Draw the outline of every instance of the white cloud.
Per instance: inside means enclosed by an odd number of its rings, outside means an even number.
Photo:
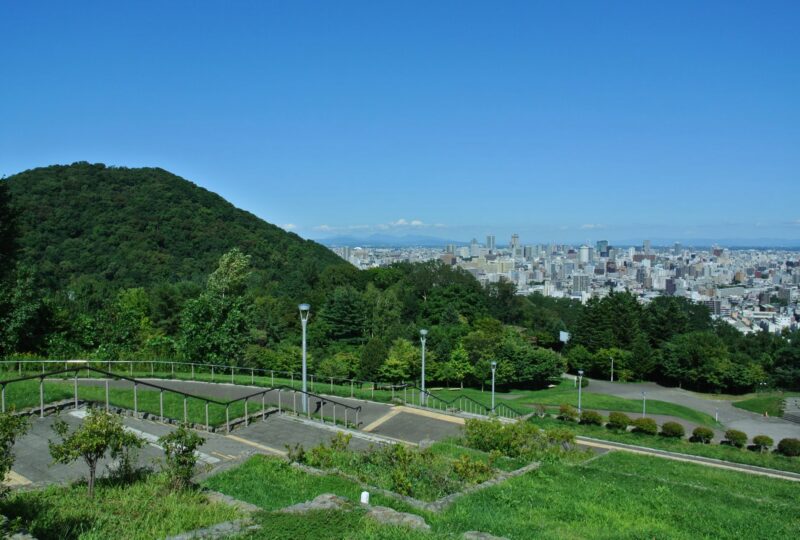
[[[582,224],[580,228],[584,230],[601,229],[605,228],[605,226],[601,224]]]
[[[282,224],[282,228],[288,231],[290,231],[295,229],[298,227],[294,224],[292,223],[288,223],[283,225]]]
[[[447,225],[440,223],[433,224],[427,223],[419,219],[410,219],[401,218],[385,223],[371,224],[373,225],[360,224],[336,226],[325,224],[313,227],[314,231],[326,233],[343,233],[351,231],[384,231],[410,229],[437,228],[445,228]]]
[[[334,228],[326,224],[325,224],[314,227],[314,230],[322,232],[329,232],[333,230]]]

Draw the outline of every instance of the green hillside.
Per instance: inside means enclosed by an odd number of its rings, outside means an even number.
[[[58,165],[28,170],[8,178],[7,183],[18,217],[20,261],[35,268],[39,279],[50,290],[73,288],[112,291],[128,287],[147,287],[156,283],[188,281],[201,282],[215,267],[220,256],[235,246],[252,256],[252,264],[262,283],[281,281],[289,284],[293,278],[305,278],[330,265],[342,264],[341,259],[321,245],[303,239],[232,205],[221,197],[160,168],[122,168],[81,162],[65,166]]]

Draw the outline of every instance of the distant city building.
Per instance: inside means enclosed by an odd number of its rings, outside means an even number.
[[[486,240],[486,248],[491,252],[497,251],[496,250],[496,239],[495,235],[487,235]]]

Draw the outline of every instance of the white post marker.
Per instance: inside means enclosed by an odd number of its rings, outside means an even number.
[[[370,495],[368,491],[362,491],[361,493],[360,500],[361,504],[363,504],[368,505],[369,503]]]

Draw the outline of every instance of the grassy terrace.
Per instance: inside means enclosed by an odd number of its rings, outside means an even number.
[[[579,435],[617,442],[722,460],[732,462],[800,473],[800,459],[787,457],[771,453],[760,453],[718,444],[708,444],[692,443],[685,439],[674,439],[629,432],[615,432],[604,427],[564,422],[553,418],[544,418],[532,417],[529,421],[543,428],[563,427]],[[757,434],[748,434],[751,438]]]
[[[267,387],[284,385],[300,389],[299,379],[264,376],[242,372],[231,377],[230,373],[215,373],[196,371],[193,378],[191,372],[180,371],[178,364],[174,373],[167,367],[155,365],[155,370],[139,369],[131,371],[126,368],[112,370],[122,375],[140,378],[154,377],[213,382],[230,382]],[[498,392],[496,396],[497,404],[503,403],[522,413],[534,411],[537,404],[555,408],[564,403],[577,407],[577,390],[571,381],[564,380],[557,387],[541,390],[515,390],[506,393]],[[374,390],[367,384],[360,388],[357,382],[353,385],[315,379],[309,383],[309,391],[327,395],[390,402],[393,398],[411,400],[412,392],[397,391],[393,394],[390,390]],[[647,400],[648,413],[674,416],[699,425],[719,427],[712,416],[684,406],[656,400]],[[641,401],[588,392],[584,390],[582,397],[582,408],[635,413],[641,411]],[[461,397],[469,397],[487,407],[491,406],[491,392],[473,388],[457,389],[430,388],[433,394],[449,401]],[[18,375],[12,371],[1,378],[12,378]],[[97,364],[98,368],[105,369],[105,365]],[[35,370],[27,373],[33,375],[38,374]],[[54,370],[60,364],[52,364]]]
[[[733,402],[733,406],[760,414],[766,413],[772,417],[779,417],[783,416],[784,408],[784,399],[800,395],[796,393],[772,392],[755,395],[752,397],[742,400]]]
[[[261,456],[254,457],[239,468],[222,473],[206,481],[209,487],[260,506],[265,512],[258,517],[263,530],[250,534],[249,539],[315,538],[320,539],[403,539],[434,538],[457,539],[467,530],[478,530],[512,538],[668,538],[685,539],[708,538],[778,538],[795,536],[800,527],[800,517],[794,509],[799,486],[794,483],[642,456],[614,452],[579,465],[546,464],[540,469],[463,498],[440,514],[420,513],[433,528],[430,534],[380,526],[363,517],[363,510],[319,512],[300,517],[270,513],[281,507],[310,499],[322,493],[332,492],[357,502],[361,487],[334,475],[312,476],[292,468],[280,460]],[[413,511],[394,501],[374,495],[371,502],[405,511]],[[277,489],[265,489],[264,486],[281,486]]]
[[[99,480],[93,500],[86,497],[86,485],[81,483],[66,487],[51,486],[42,490],[15,492],[0,502],[0,512],[13,520],[18,518],[28,531],[40,540],[72,539],[91,540],[148,540],[165,537],[231,520],[240,517],[236,511],[227,505],[210,503],[200,491],[178,491],[169,490],[160,474],[129,485],[115,483],[108,480]]]

